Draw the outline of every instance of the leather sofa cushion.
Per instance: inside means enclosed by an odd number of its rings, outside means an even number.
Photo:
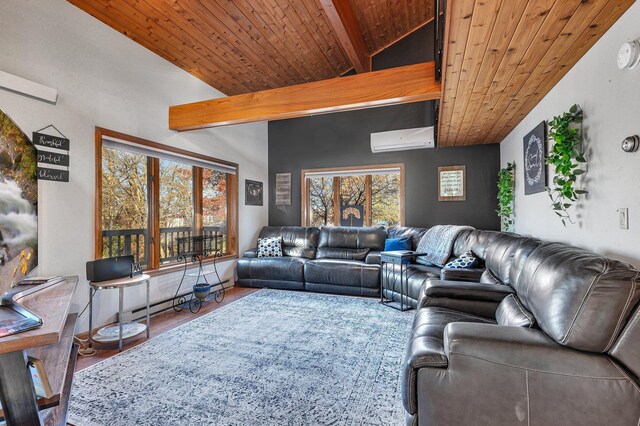
[[[494,237],[486,249],[485,258],[486,269],[491,271],[494,276],[499,279],[502,284],[509,284],[509,274],[512,264],[515,251],[521,242],[526,239],[517,235],[506,233],[501,233]]]
[[[427,307],[418,310],[414,318],[411,337],[405,355],[403,381],[403,401],[406,411],[411,414],[415,414],[417,409],[416,387],[417,371],[421,368],[427,367],[436,368],[446,368],[448,364],[444,346],[444,330],[448,324],[456,322],[465,322],[489,324],[496,324],[493,320],[483,317],[438,307]]]
[[[512,264],[509,274],[509,281],[510,285],[515,286],[521,274],[527,259],[532,252],[540,246],[542,242],[540,240],[528,238],[520,243],[520,244],[514,253]]]
[[[320,228],[319,242],[317,247],[325,248],[327,247],[349,249],[368,249],[378,251],[384,250],[384,245],[387,234],[384,229],[375,227],[327,227],[325,226]]]
[[[306,282],[320,284],[330,284],[356,287],[361,286],[375,289],[379,288],[380,267],[360,261],[331,259],[315,259],[307,262],[304,267],[304,278]]]
[[[480,283],[487,284],[501,285],[502,284],[500,280],[494,276],[492,272],[489,270],[485,270],[482,274],[479,281]]]
[[[516,295],[512,294],[503,299],[499,305],[495,314],[497,323],[501,325],[510,326],[525,327],[532,328],[535,324],[535,319],[532,313],[527,310],[518,299]]]
[[[285,256],[300,257],[311,259],[315,258],[316,254],[316,249],[318,245],[320,228],[312,227],[284,226],[267,226],[263,227],[259,235],[260,238],[273,237],[278,237],[282,239],[282,248]]]
[[[611,348],[640,297],[638,289],[638,277],[640,273],[631,265],[603,257],[603,256],[561,243],[544,243],[532,252],[527,259],[522,272],[514,287],[518,297],[525,307],[533,313],[540,328],[559,343],[576,349],[595,352],[606,352]]]
[[[495,231],[486,231],[471,229],[473,230],[467,229],[469,230],[464,230],[459,233],[453,246],[453,256],[458,257],[470,249],[482,261],[478,266],[483,268],[486,257],[486,249],[495,237],[503,233]]]
[[[370,250],[369,248],[354,249],[348,248],[326,247],[319,247],[317,250],[317,259],[326,258],[352,260],[364,261],[366,258]]]
[[[291,257],[269,258],[262,258],[242,258],[238,260],[237,269],[238,277],[246,279],[261,280],[289,281],[304,282],[304,266],[307,260],[303,258]]]

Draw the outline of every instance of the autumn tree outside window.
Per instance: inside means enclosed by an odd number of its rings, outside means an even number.
[[[96,128],[96,258],[110,257],[130,254],[148,270],[171,268],[177,262],[177,238],[198,235],[213,236],[224,257],[237,257],[237,164],[145,140],[105,129]]]
[[[404,224],[404,164],[387,164],[383,165],[303,170],[301,175],[302,187],[302,223],[306,226],[331,226],[336,225],[359,226],[396,226]],[[348,221],[340,217],[349,213]]]

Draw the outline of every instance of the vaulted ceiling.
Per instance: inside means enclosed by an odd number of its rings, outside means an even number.
[[[470,145],[501,142],[636,0],[450,0],[447,12],[448,36],[445,47],[445,60],[438,146]],[[576,100],[566,100],[569,104]]]
[[[323,0],[68,0],[73,4],[142,45],[192,74],[227,95],[233,95],[337,77],[351,70],[354,65],[350,61],[323,7]],[[433,18],[433,0],[339,0],[352,10],[365,41],[369,56]]]
[[[335,78],[353,70],[363,74],[371,70],[371,56],[433,19],[436,0],[67,0],[113,28],[230,96]],[[431,71],[412,82],[413,86],[391,96],[358,85],[370,79],[350,78],[345,84],[353,82],[353,92],[363,98],[348,105],[334,105],[338,95],[312,110],[319,113],[393,103],[412,102],[419,98],[404,95],[421,92],[423,96],[439,96],[441,101],[437,144],[441,147],[500,142],[535,106],[636,0],[447,0],[442,82],[434,82],[433,65],[423,68]],[[233,112],[234,120],[220,120],[214,115],[200,116],[175,128],[182,130],[261,120],[274,114],[249,114],[246,107]],[[262,92],[250,96],[254,109],[271,110],[273,106],[258,103],[274,98],[274,93]],[[286,117],[309,115],[309,108],[306,104],[293,112],[288,104]],[[291,87],[292,92],[305,92],[314,88],[307,86]],[[244,105],[231,97],[217,102]],[[425,79],[431,81],[426,90],[420,82]],[[184,109],[176,105],[169,111],[175,113]],[[290,98],[277,92],[284,102]],[[333,87],[328,80],[322,87]]]

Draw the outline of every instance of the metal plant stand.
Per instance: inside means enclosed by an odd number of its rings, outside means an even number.
[[[203,302],[207,300],[210,293],[213,293],[213,299],[218,303],[222,302],[225,294],[225,290],[217,270],[216,259],[222,256],[222,252],[214,242],[222,236],[196,236],[192,237],[177,238],[178,251],[177,261],[184,263],[184,271],[178,287],[173,299],[173,308],[176,312],[180,312],[187,306],[192,313],[196,313],[201,309]],[[181,288],[187,276],[197,278],[192,292],[185,295],[179,296]],[[212,265],[213,269],[204,269],[202,261],[209,257],[213,257]],[[187,273],[188,267],[197,262],[198,266],[198,270],[194,273]],[[217,282],[213,283],[209,283],[207,275],[215,274]]]

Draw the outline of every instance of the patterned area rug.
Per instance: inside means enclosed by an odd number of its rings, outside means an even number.
[[[381,305],[374,299],[264,289],[161,335],[147,342],[83,370],[75,375],[69,411],[69,423],[85,426],[110,425],[404,425],[404,412],[401,401],[401,367],[413,313],[397,311]]]

